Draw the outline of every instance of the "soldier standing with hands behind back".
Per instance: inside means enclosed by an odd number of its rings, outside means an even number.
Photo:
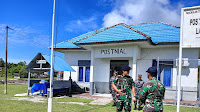
[[[164,99],[165,89],[164,83],[163,85],[159,80],[158,81],[156,77],[157,75],[157,68],[153,67],[151,67],[145,72],[147,72],[147,76],[149,80],[149,81],[144,84],[143,88],[139,91],[138,96],[140,101],[145,102],[145,106],[143,108],[143,112],[163,112],[163,104],[162,99]]]
[[[116,98],[117,96],[117,112],[122,112],[122,111],[124,107],[125,112],[130,112],[131,110],[131,98],[132,94],[131,96],[131,90],[134,96],[133,101],[136,101],[135,94],[135,87],[134,89],[135,84],[133,80],[129,75],[129,72],[131,68],[128,66],[126,65],[122,67],[123,74],[122,75],[118,75],[115,79],[113,84],[112,85],[113,89],[117,92]]]
[[[113,75],[110,79],[110,86],[108,87],[110,87],[109,91],[112,95],[113,101],[114,104],[111,106],[116,106],[116,99],[117,101],[116,96],[117,92],[113,89],[112,84],[113,83],[115,78],[118,74],[118,72],[116,71],[114,71],[114,77]]]
[[[138,79],[139,80],[135,81],[135,88],[136,96],[138,96],[138,92],[142,89],[144,82],[142,79],[142,75],[140,74],[138,74]],[[138,109],[138,110],[141,110],[140,105],[141,107],[141,103],[138,99],[137,97],[137,99],[134,103],[135,106],[134,110],[136,110],[137,108],[137,102],[139,104]]]

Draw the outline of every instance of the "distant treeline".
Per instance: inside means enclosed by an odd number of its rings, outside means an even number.
[[[18,64],[10,63],[7,64],[8,77],[13,78],[14,77],[13,73],[19,73],[20,75],[24,75],[26,77],[28,75],[28,71],[24,70],[26,67],[26,62],[25,61],[23,62],[19,62]],[[0,60],[0,66],[2,69],[0,72],[0,77],[4,77],[5,73],[5,62],[1,57]]]

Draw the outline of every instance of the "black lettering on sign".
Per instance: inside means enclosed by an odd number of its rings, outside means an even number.
[[[101,54],[107,55],[112,54],[126,54],[126,49],[124,48],[119,48],[117,49],[105,49],[101,50]]]
[[[198,25],[198,20],[200,19],[196,18],[198,19],[190,19],[190,25]]]
[[[120,54],[125,54],[124,51],[124,49],[120,49]]]
[[[115,54],[119,54],[119,49],[115,49]]]
[[[114,49],[111,49],[112,54],[111,52],[112,55],[114,52],[113,53]]]
[[[110,54],[110,49],[108,49],[107,52],[107,54]]]
[[[104,54],[107,54],[108,52],[106,49]]]
[[[200,28],[196,28],[196,34],[200,34]]]
[[[101,54],[105,54],[105,51],[103,50],[101,50]]]

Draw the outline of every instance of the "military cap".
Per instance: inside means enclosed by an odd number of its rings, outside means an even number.
[[[127,65],[123,65],[125,66],[122,66],[122,70],[124,71],[128,71],[132,68]]]
[[[155,67],[149,67],[147,71],[145,72],[152,73],[157,73],[157,68]]]
[[[137,76],[141,78],[143,76],[141,74],[137,74],[139,75]]]

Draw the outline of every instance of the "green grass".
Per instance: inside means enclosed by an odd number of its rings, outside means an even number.
[[[11,98],[15,95],[13,94],[22,93],[26,93],[27,89],[27,86],[25,85],[8,85],[8,94],[6,95],[3,94],[4,86],[2,85],[0,85],[0,112],[46,112],[47,110],[47,106],[48,106],[47,102],[45,103],[36,103],[28,101],[23,101],[9,100],[9,98]],[[60,99],[53,98],[53,112],[114,112],[116,111],[116,107],[111,107],[112,103],[110,103],[106,105],[93,105],[87,104],[93,100],[88,99],[70,98],[58,98]],[[181,107],[181,112],[200,112],[200,109],[198,108]],[[176,112],[176,106],[172,106],[166,105],[164,107],[164,112]],[[69,104],[61,104],[56,102],[82,102],[86,104],[87,105]],[[132,110],[132,112],[141,112],[143,111]],[[133,107],[132,108],[133,110]]]
[[[4,85],[0,84],[0,98],[10,98],[14,96],[16,94],[22,93],[26,93],[27,91],[27,85],[7,85],[7,93],[8,94],[4,95]]]
[[[7,80],[13,79],[15,78],[10,77],[7,77]],[[5,80],[5,77],[0,77],[0,80]]]

